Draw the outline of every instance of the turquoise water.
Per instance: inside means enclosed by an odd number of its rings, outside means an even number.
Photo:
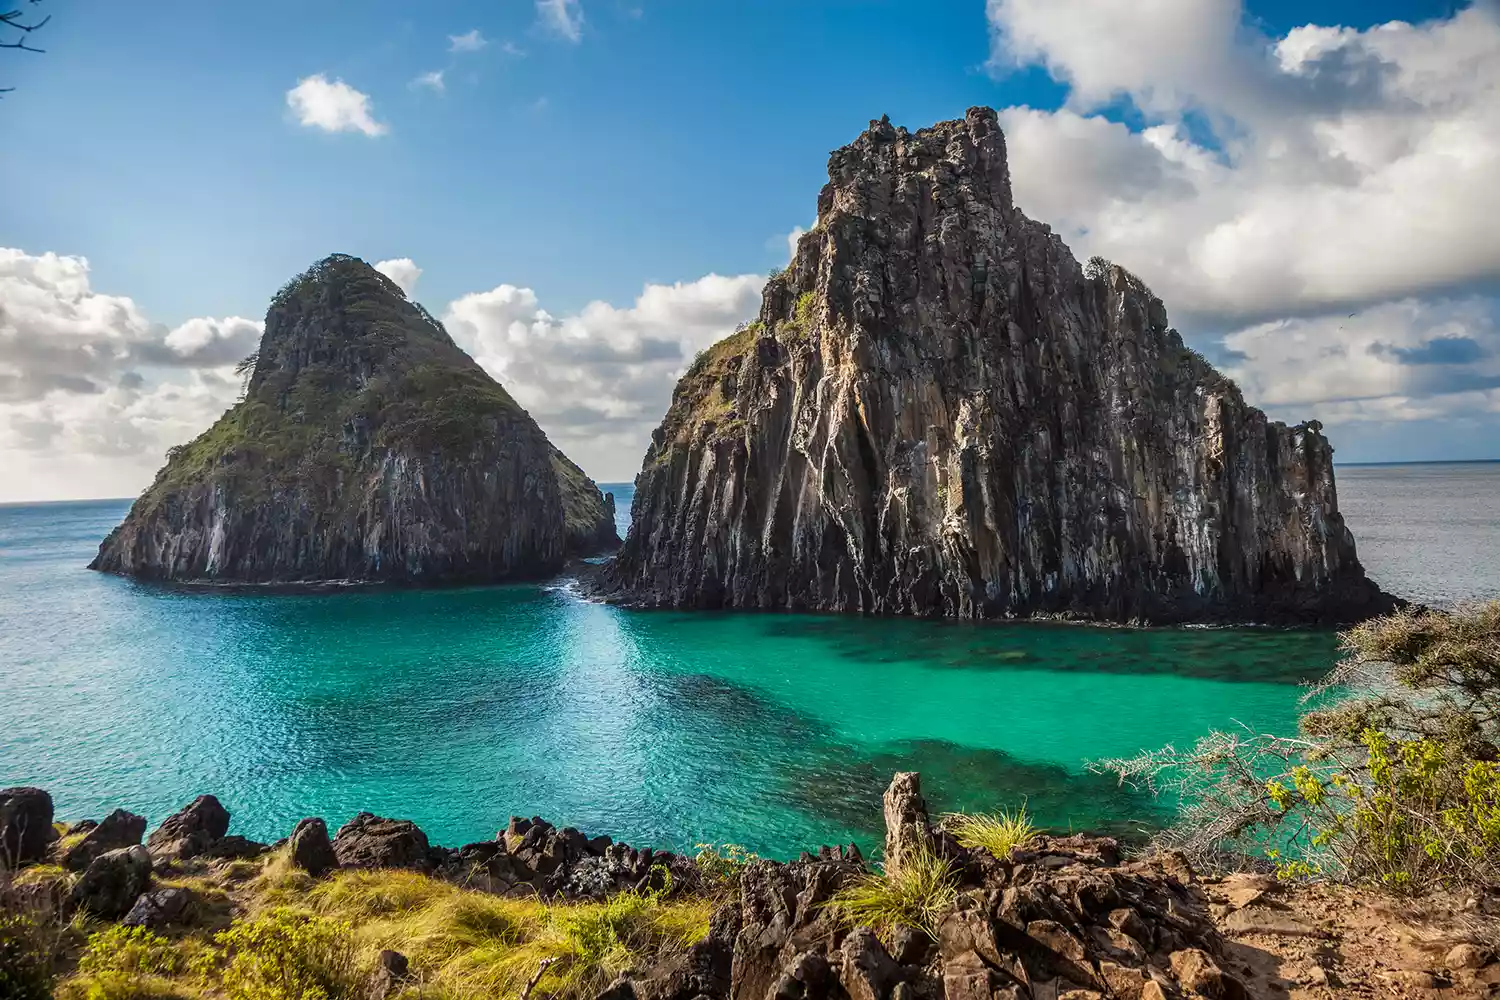
[[[452,845],[492,836],[512,813],[533,814],[640,844],[682,848],[701,841],[733,841],[777,857],[833,841],[875,845],[880,793],[894,769],[917,769],[937,808],[992,808],[1027,803],[1043,822],[1060,827],[1138,829],[1162,822],[1162,806],[1085,773],[1083,761],[1192,739],[1214,725],[1292,726],[1301,681],[1325,670],[1335,643],[1328,633],[1257,630],[1128,630],[1041,624],[966,625],[828,617],[630,612],[580,601],[564,585],[298,595],[163,589],[87,572],[83,565],[128,505],[112,502],[0,507],[0,784],[35,783],[52,791],[61,817],[96,817],[120,805],[159,819],[200,792],[216,793],[234,814],[234,831],[265,840],[281,837],[305,814],[340,823],[361,809],[416,820],[436,842]]]

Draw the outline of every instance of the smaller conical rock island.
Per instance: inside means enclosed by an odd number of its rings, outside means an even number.
[[[617,544],[613,500],[550,442],[533,418],[448,336],[442,325],[364,260],[333,254],[290,282],[271,302],[259,351],[248,362],[246,394],[205,433],[170,452],[167,463],[121,524],[106,538],[90,568],[158,580],[191,582],[298,583],[337,581],[422,583],[479,582],[554,572],[572,555],[588,554]]]
[[[1027,218],[1013,202],[1004,138],[993,110],[975,107],[965,117],[913,133],[882,120],[831,157],[814,229],[800,238],[792,263],[766,285],[758,320],[703,353],[681,379],[638,475],[629,537],[601,584],[614,598],[647,606],[811,610],[976,618],[1045,614],[1119,621],[1347,621],[1387,610],[1391,600],[1366,578],[1337,505],[1331,447],[1315,421],[1293,426],[1271,421],[1169,327],[1164,304],[1128,271],[1099,260],[1084,269],[1050,227]]]

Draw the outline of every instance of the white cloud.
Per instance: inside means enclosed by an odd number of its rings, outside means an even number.
[[[0,247],[0,462],[9,472],[0,482],[0,500],[132,495],[150,482],[168,447],[191,439],[233,402],[241,386],[233,365],[256,348],[262,324],[238,317],[191,319],[173,328],[149,322],[131,298],[94,291],[86,258],[53,254],[32,255]]]
[[[537,16],[544,27],[561,37],[576,44],[581,39],[584,16],[580,0],[536,0]]]
[[[1280,413],[1316,408],[1318,418],[1333,423],[1360,414],[1404,412],[1432,416],[1469,405],[1464,399],[1474,393],[1493,393],[1500,385],[1500,332],[1496,302],[1479,296],[1431,301],[1406,300],[1387,303],[1348,315],[1291,318],[1260,324],[1230,334],[1222,341],[1231,360],[1225,369],[1251,398]]]
[[[442,316],[450,333],[531,412],[554,442],[598,480],[630,479],[636,473],[650,435],[667,409],[675,383],[697,352],[725,336],[757,313],[763,275],[722,276],[711,274],[692,282],[647,286],[632,306],[621,308],[596,300],[574,315],[554,316],[543,309],[533,290],[506,284],[454,300]]]
[[[448,35],[450,44],[449,51],[456,53],[466,53],[477,52],[490,44],[477,27],[461,35]]]
[[[444,92],[446,88],[444,70],[435,70],[419,74],[412,82],[413,88],[426,88],[439,93]]]
[[[422,268],[418,267],[411,258],[397,258],[377,262],[374,266],[376,270],[396,283],[409,298],[413,295],[416,284],[422,273]]]
[[[1157,0],[1123,7],[1112,0],[989,0],[995,64],[1038,63],[1070,85],[1068,107],[1054,113],[1016,107],[1003,112],[1017,201],[1029,214],[1053,224],[1082,256],[1099,252],[1141,274],[1186,322],[1213,325],[1366,305],[1500,279],[1500,245],[1491,222],[1500,208],[1500,7],[1476,4],[1447,19],[1412,25],[1397,22],[1363,30],[1306,26],[1274,39],[1255,33],[1235,0]],[[1123,96],[1143,112],[1150,127],[1134,132],[1089,112]]]
[[[297,85],[286,93],[286,104],[295,114],[300,124],[331,132],[358,131],[372,138],[388,133],[388,126],[375,120],[372,115],[369,96],[348,85],[341,78],[330,82],[324,74],[314,74],[299,81]]]

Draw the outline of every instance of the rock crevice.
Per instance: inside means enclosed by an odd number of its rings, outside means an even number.
[[[1082,268],[1058,236],[1013,205],[1004,138],[992,109],[975,108],[965,117],[913,133],[882,120],[831,158],[814,229],[801,238],[791,265],[767,284],[758,320],[703,353],[682,378],[638,475],[630,536],[600,584],[618,599],[647,606],[811,610],[977,618],[1046,614],[1123,621],[1344,621],[1387,609],[1391,601],[1366,578],[1338,508],[1330,445],[1316,422],[1289,426],[1270,420],[1169,327],[1165,306],[1133,274],[1101,261]]]

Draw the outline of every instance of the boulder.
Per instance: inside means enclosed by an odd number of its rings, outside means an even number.
[[[429,842],[425,834],[411,821],[382,818],[363,811],[339,829],[332,842],[333,851],[341,866],[366,869],[397,868],[427,870],[432,867]]]
[[[163,822],[149,837],[146,845],[152,854],[171,859],[187,859],[204,853],[227,832],[231,816],[213,795],[203,795]]]
[[[289,842],[289,856],[293,866],[307,872],[314,877],[319,877],[339,866],[339,861],[329,837],[325,822],[320,818],[313,817],[300,820],[294,829]]]
[[[153,865],[151,855],[144,846],[136,845],[107,852],[92,861],[74,886],[70,896],[71,907],[103,920],[116,920],[127,915],[139,897],[148,887]]]
[[[53,825],[53,803],[49,794],[42,789],[31,787],[12,787],[0,790],[0,869],[38,862],[44,859],[50,845],[57,837]]]
[[[63,851],[60,860],[64,867],[74,871],[84,871],[94,859],[109,851],[140,844],[147,826],[147,818],[121,809],[115,809],[101,822],[93,825],[82,838]]]
[[[188,889],[173,887],[140,894],[121,922],[128,926],[138,926],[153,930],[159,930],[175,924],[186,923],[191,914],[193,898]]]
[[[212,843],[202,852],[202,856],[226,860],[247,860],[257,858],[269,850],[268,845],[237,835],[223,836]]]

